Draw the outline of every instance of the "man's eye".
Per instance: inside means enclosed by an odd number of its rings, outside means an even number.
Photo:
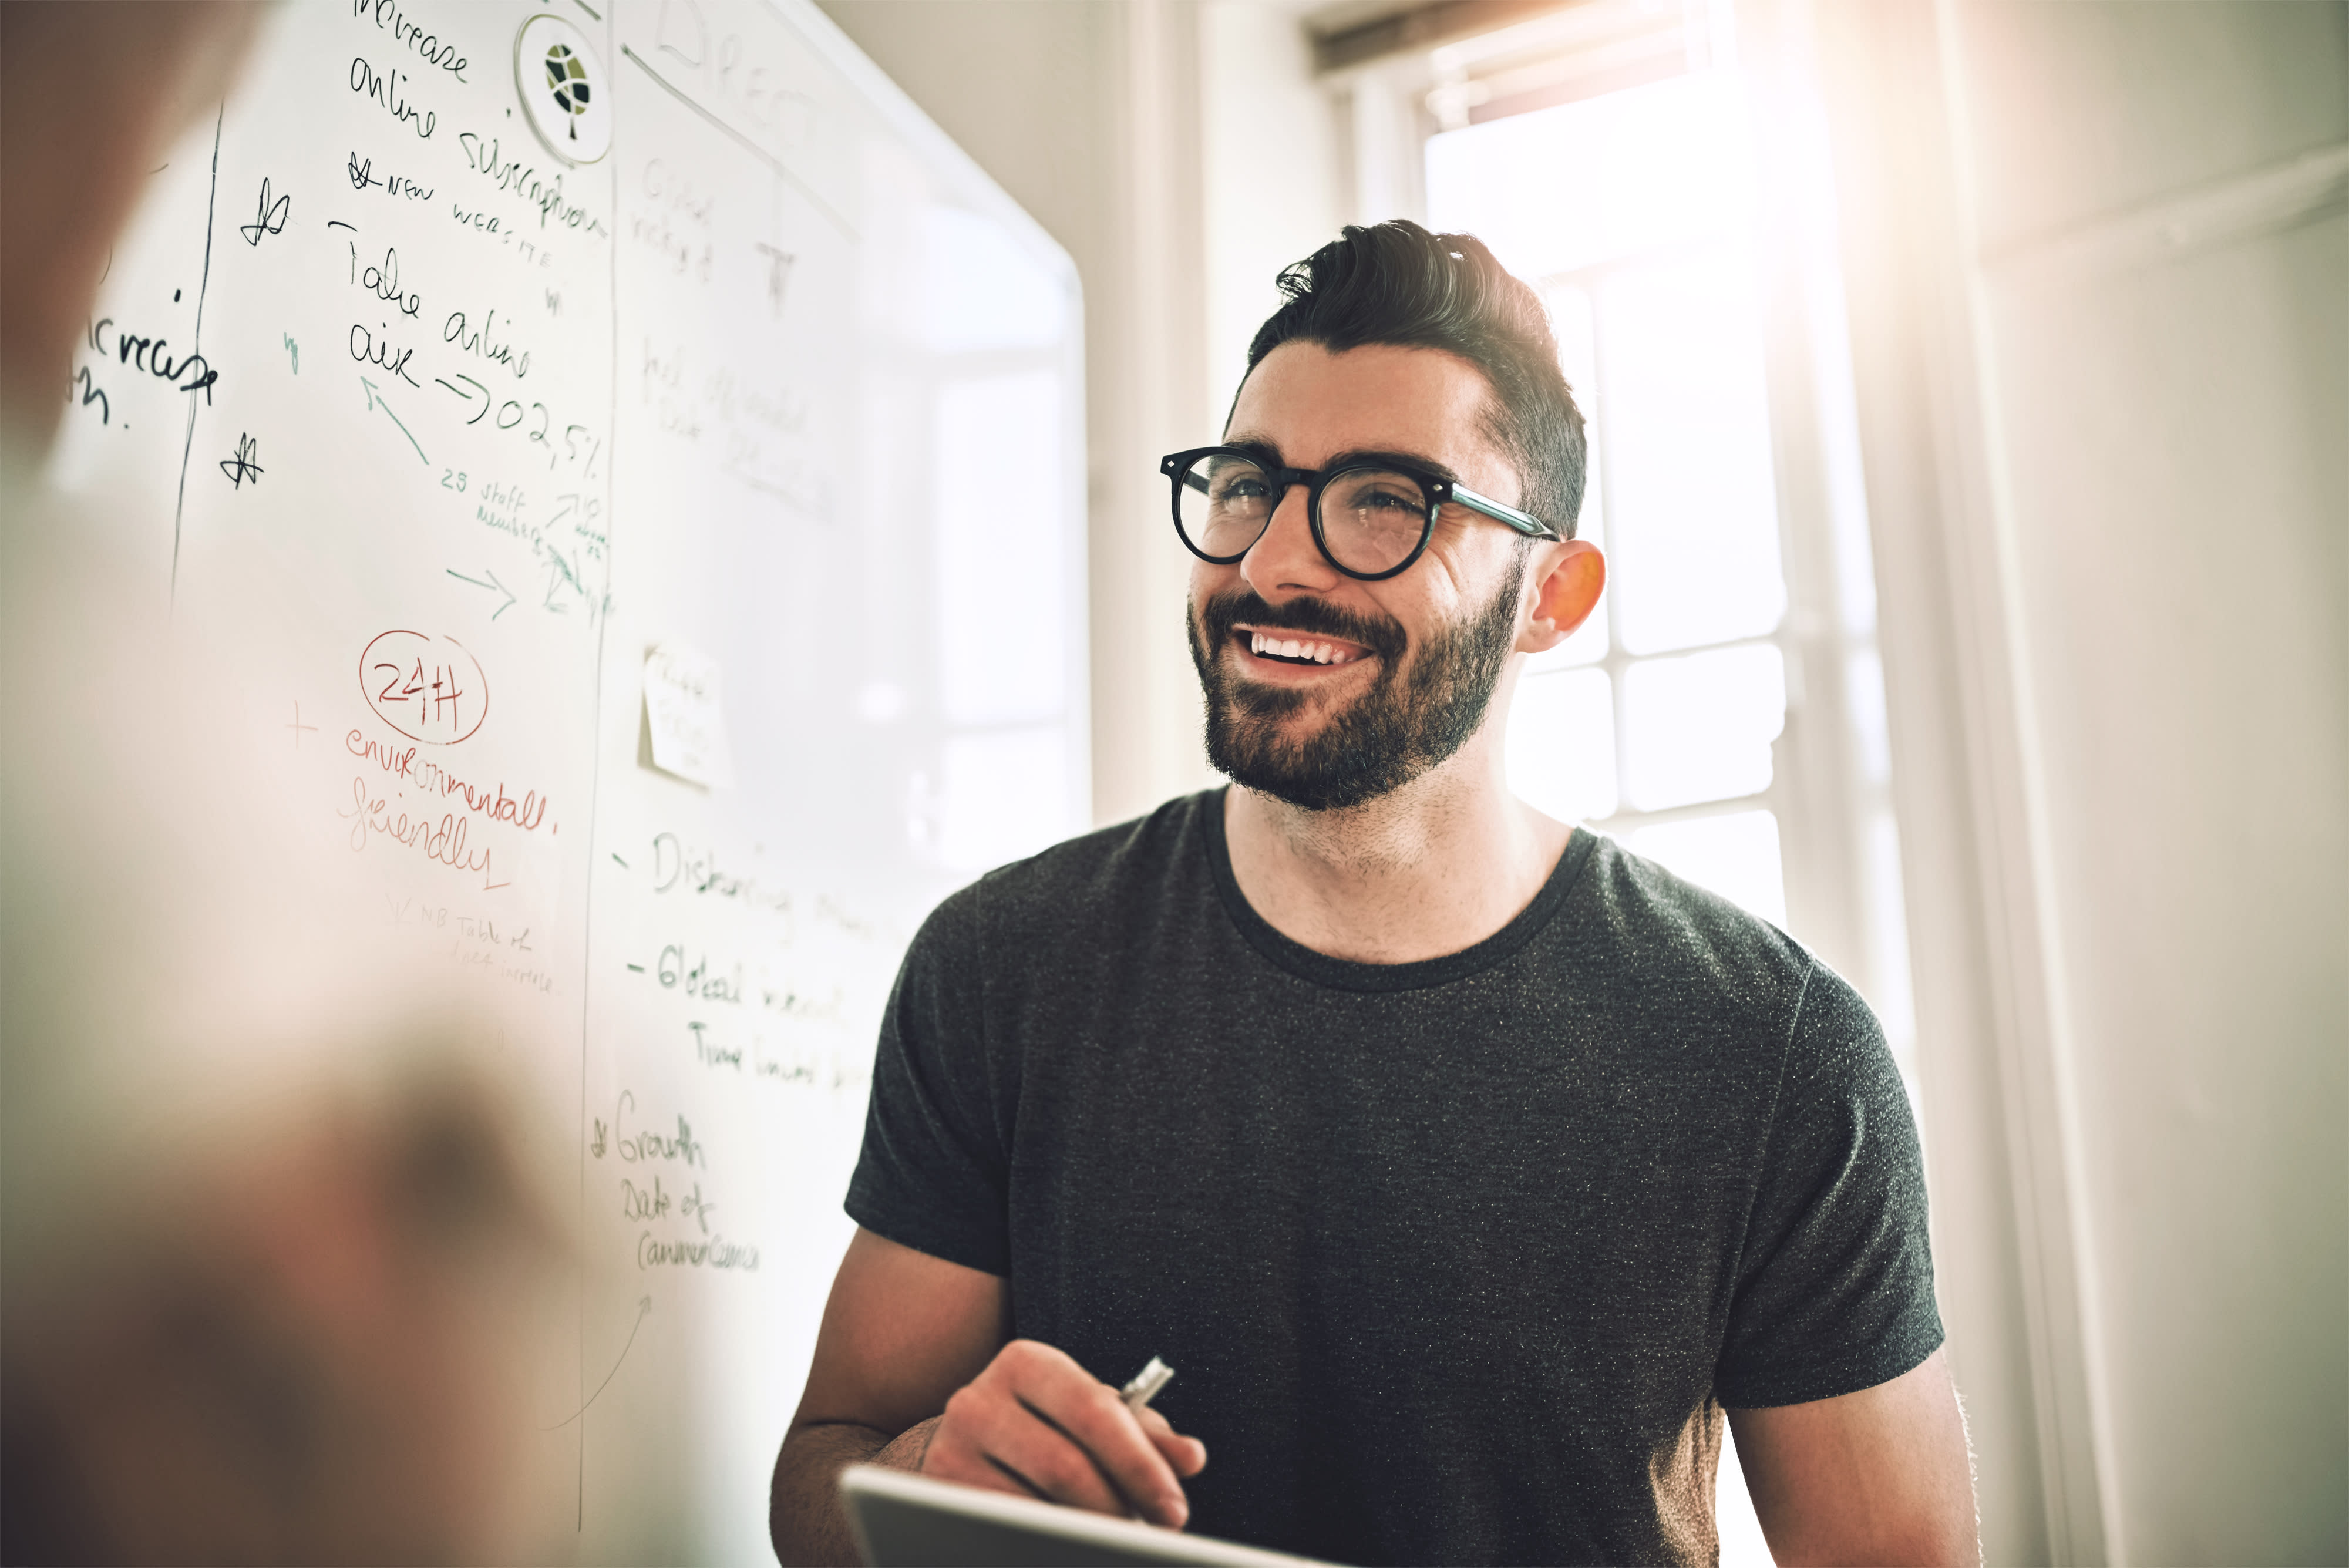
[[[1357,512],[1385,516],[1401,514],[1415,518],[1425,510],[1425,503],[1415,488],[1407,493],[1398,489],[1383,486],[1364,486],[1354,490],[1344,498],[1345,506]]]

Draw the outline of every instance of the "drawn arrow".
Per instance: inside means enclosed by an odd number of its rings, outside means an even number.
[[[380,408],[409,441],[418,452],[419,458],[429,468],[429,461],[412,434],[381,398],[378,389],[372,381],[362,375],[361,380],[368,400],[368,412]]]
[[[436,378],[436,383],[468,401],[477,395],[481,399],[481,408],[473,417],[466,421],[469,425],[476,423],[489,411],[491,400],[486,388],[471,377],[459,373],[458,379],[468,383],[473,389],[471,394],[444,379]]]
[[[505,596],[505,602],[492,616],[492,622],[516,601],[516,597],[494,577],[494,574],[485,570],[486,582],[467,576],[449,568],[447,574],[460,581],[502,593]]]

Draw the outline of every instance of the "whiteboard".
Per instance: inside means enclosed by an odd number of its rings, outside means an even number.
[[[111,546],[138,565],[120,592],[157,619],[233,607],[255,647],[235,701],[294,761],[279,830],[335,856],[337,878],[390,939],[424,942],[510,1002],[502,1036],[576,1165],[585,1269],[539,1334],[530,1506],[551,1551],[591,1560],[765,1562],[767,1483],[849,1224],[839,1209],[859,1140],[879,1009],[910,933],[947,890],[1088,824],[1080,296],[1070,260],[804,0],[622,0],[555,5],[314,0],[280,13],[232,99],[172,151],[114,255],[82,339],[51,478],[122,531]]]

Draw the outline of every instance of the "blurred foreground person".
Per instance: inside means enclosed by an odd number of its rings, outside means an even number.
[[[253,5],[15,4],[0,5],[0,648],[7,663],[0,776],[0,1559],[5,1562],[429,1562],[509,1559],[528,1550],[512,1503],[528,1412],[526,1336],[562,1247],[504,1092],[483,1075],[487,1013],[442,973],[417,969],[355,938],[269,817],[284,814],[272,766],[219,718],[226,647],[219,637],[129,607],[86,518],[40,490],[38,474],[61,410],[71,351],[117,234],[172,138],[223,94],[262,16]]]

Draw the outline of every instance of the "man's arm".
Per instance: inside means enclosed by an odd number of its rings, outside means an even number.
[[[852,1462],[881,1462],[913,1470],[948,1397],[983,1370],[1005,1340],[1009,1319],[1007,1282],[996,1276],[929,1257],[859,1229],[851,1241],[827,1303],[809,1380],[778,1458],[771,1499],[771,1535],[781,1562],[854,1563],[859,1561],[837,1496],[837,1477]]]
[[[1727,1411],[1741,1465],[1772,1555],[1781,1566],[1835,1563],[1912,1564],[1978,1568],[1981,1546],[1963,1416],[1939,1350],[1915,1368],[1887,1383],[1845,1396],[1802,1404]]]
[[[781,1562],[854,1563],[858,1560],[837,1495],[837,1477],[849,1463],[877,1462],[971,1484],[1179,1526],[1188,1515],[1178,1476],[1195,1474],[1206,1463],[1203,1445],[1177,1435],[1155,1411],[1136,1417],[1110,1389],[1059,1350],[1030,1341],[1009,1341],[1009,1291],[1003,1279],[916,1251],[860,1229],[851,1242],[827,1303],[807,1387],[779,1454],[771,1497],[771,1538]]]

